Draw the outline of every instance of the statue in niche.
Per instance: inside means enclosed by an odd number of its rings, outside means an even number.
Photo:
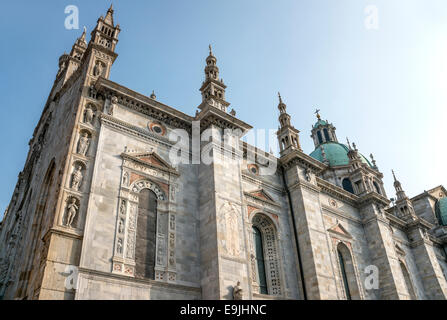
[[[111,99],[111,101],[109,105],[107,113],[109,114],[107,115],[113,116],[114,109],[116,105],[118,102],[118,98],[115,96],[114,95]]]
[[[84,132],[80,138],[79,140],[78,147],[78,153],[85,156],[87,152],[90,142],[90,140],[87,132]]]
[[[311,182],[312,178],[312,174],[310,169],[306,168],[304,174],[305,172],[305,177],[308,182]]]
[[[124,201],[123,199],[120,206],[120,214],[125,215],[126,203],[125,199]]]
[[[240,286],[240,281],[238,281],[236,285],[233,289],[233,300],[243,300],[243,290]]]
[[[93,72],[94,76],[99,76],[103,75],[103,70],[104,68],[102,63],[98,61],[97,61],[94,68]]]
[[[76,216],[78,211],[78,207],[76,204],[76,198],[71,198],[71,202],[68,204],[67,209],[67,213],[66,226],[70,228],[71,228],[74,220]]]
[[[121,218],[119,222],[118,232],[121,234],[124,232],[124,219]]]
[[[82,168],[80,165],[77,165],[75,170],[72,175],[72,179],[71,188],[77,191],[79,190],[82,182],[83,177]]]
[[[122,239],[118,239],[117,246],[117,253],[122,254],[123,250],[123,243]]]
[[[87,123],[93,125],[93,122],[94,114],[93,110],[91,106],[89,106],[85,109],[84,118],[84,123]]]
[[[126,171],[123,176],[123,186],[127,186],[128,185],[129,175]]]

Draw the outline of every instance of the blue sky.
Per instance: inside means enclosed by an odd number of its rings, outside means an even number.
[[[230,1],[114,1],[115,19],[122,29],[117,49],[119,56],[112,70],[111,79],[134,90],[149,95],[154,89],[159,100],[193,116],[201,98],[198,90],[203,80],[204,61],[208,53],[208,44],[212,44],[224,81],[228,85],[227,99],[237,111],[237,116],[257,128],[277,129],[277,91],[281,92],[295,127],[301,130],[301,143],[306,154],[314,150],[309,130],[315,121],[314,109],[318,107],[323,118],[334,123],[341,143],[347,135],[365,155],[374,154],[380,169],[385,175],[384,179],[389,197],[394,196],[391,168],[395,169],[409,197],[441,184],[447,184],[445,135],[447,91],[447,2],[443,0],[354,0],[262,1],[258,0]],[[23,168],[30,140],[56,75],[59,56],[69,50],[85,24],[90,33],[100,15],[104,15],[111,2],[107,1],[16,1],[3,2],[0,14],[0,28],[2,32],[2,49],[0,53],[0,88],[3,116],[0,120],[1,150],[0,216],[9,202],[19,173]],[[77,5],[80,12],[80,30],[65,30],[66,5]],[[364,26],[366,5],[376,5],[379,19],[378,30],[369,30]]]

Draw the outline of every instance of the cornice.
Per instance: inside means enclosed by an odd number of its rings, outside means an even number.
[[[318,177],[317,178],[316,176],[317,184],[321,189],[324,192],[340,200],[345,201],[354,206],[358,206],[357,205],[359,198],[359,197],[346,191],[343,189],[325,180]]]
[[[286,169],[294,165],[299,164],[303,166],[311,169],[317,173],[319,173],[327,167],[326,165],[317,160],[298,150],[295,150],[283,156],[279,159],[281,164]]]
[[[184,129],[189,132],[191,132],[191,125],[194,118],[183,113],[169,106],[163,104],[157,101],[127,88],[102,77],[100,77],[95,84],[95,89],[99,92],[105,93],[105,96],[115,95],[118,99],[119,104],[151,117],[167,124],[173,127]]]
[[[105,114],[101,114],[100,117],[101,124],[104,124],[125,132],[126,132],[144,139],[159,143],[168,147],[171,147],[174,143],[170,141],[166,137],[162,137],[154,134],[149,131],[144,130],[139,127],[134,126],[128,123]]]

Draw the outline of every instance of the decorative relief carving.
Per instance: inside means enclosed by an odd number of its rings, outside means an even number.
[[[136,235],[135,231],[130,231],[129,230],[128,235],[126,250],[126,258],[133,259],[135,258],[135,241]]]
[[[158,234],[157,237],[157,263],[155,263],[159,266],[165,266],[166,264],[166,243],[165,236]]]
[[[282,293],[280,275],[280,269],[278,247],[276,229],[272,221],[266,216],[262,214],[256,214],[253,218],[252,225],[258,228],[261,232],[263,238],[264,250],[264,257],[265,261],[266,273],[269,282],[269,291],[273,295],[281,295]],[[253,250],[251,255],[255,256],[255,252]],[[252,245],[251,248],[255,248]],[[253,269],[253,262],[252,267]]]
[[[138,193],[143,189],[149,189],[155,193],[158,199],[164,201],[165,199],[164,193],[161,190],[157,185],[149,181],[145,180],[144,181],[140,181],[134,184],[133,188],[132,186],[132,191],[136,193]]]
[[[240,236],[242,233],[240,229],[240,222],[239,224],[240,216],[240,212],[236,206],[228,201],[226,201],[221,207],[219,211],[220,212],[219,219],[221,223],[225,229],[223,234],[225,235],[224,244],[224,248],[227,254],[232,256],[239,257],[241,254],[241,243]]]

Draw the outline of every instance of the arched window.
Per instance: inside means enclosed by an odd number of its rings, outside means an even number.
[[[319,143],[322,144],[323,143],[322,134],[321,136],[321,131],[317,131],[317,135]]]
[[[346,299],[351,300],[356,300],[361,299],[360,292],[358,285],[352,258],[350,251],[345,244],[340,242],[337,247],[337,251],[339,267]]]
[[[155,271],[156,239],[157,211],[157,197],[155,193],[147,188],[140,191],[139,198],[136,239],[135,258],[135,276],[139,278],[144,278],[155,279]]]
[[[373,184],[377,193],[380,194],[381,194],[380,188],[376,181],[373,181]]]
[[[253,289],[255,293],[274,295],[282,295],[282,288],[280,273],[279,248],[276,228],[272,220],[264,214],[259,213],[254,215],[252,222],[253,229],[252,246],[252,256],[251,267],[253,276],[252,279]]]
[[[327,129],[325,128],[323,129],[324,135],[326,142],[329,141],[330,141],[329,133]]]
[[[257,270],[256,275],[257,273],[257,280],[259,284],[261,294],[268,294],[267,281],[265,270],[264,249],[262,241],[262,235],[257,227],[253,227],[253,233],[255,252],[255,257]]]
[[[402,261],[398,261],[400,262],[400,266],[402,271],[405,282],[405,285],[410,298],[410,299],[414,300],[417,299],[411,280],[410,276],[407,269],[405,265]]]
[[[354,192],[352,184],[349,178],[345,178],[344,180],[343,178],[342,185],[344,190],[349,192],[353,194],[354,194]]]

